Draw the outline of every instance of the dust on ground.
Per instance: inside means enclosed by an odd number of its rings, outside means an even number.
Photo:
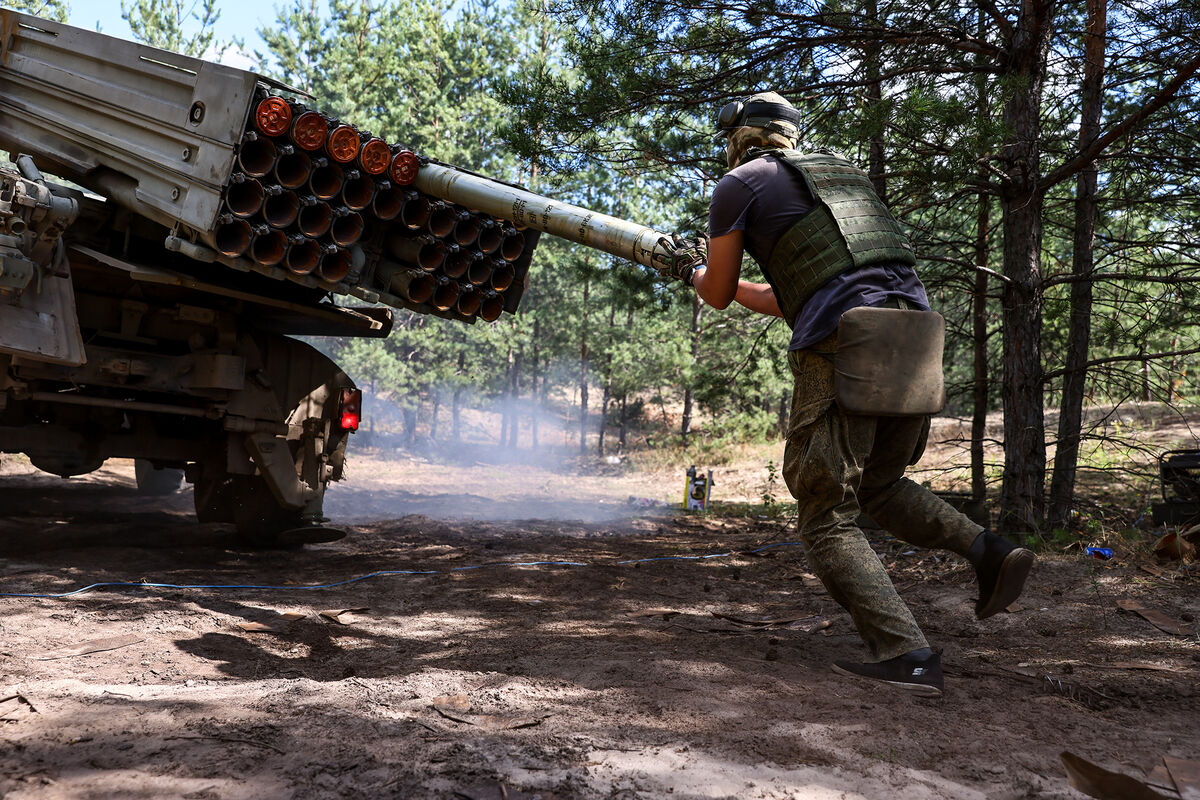
[[[1074,554],[1041,558],[1018,609],[980,623],[973,618],[973,575],[959,560],[877,537],[876,549],[934,645],[943,651],[948,694],[941,700],[920,699],[832,674],[833,659],[864,657],[848,618],[811,576],[786,518],[689,516],[655,504],[682,494],[682,474],[603,475],[603,467],[566,473],[523,464],[437,464],[376,455],[358,455],[352,484],[333,490],[329,506],[354,521],[344,541],[289,551],[246,551],[224,526],[195,524],[188,490],[163,502],[135,494],[130,464],[117,462],[67,485],[9,457],[0,464],[0,592],[53,593],[107,581],[279,587],[230,589],[107,587],[63,600],[0,598],[0,796],[8,798],[312,798],[316,797],[495,798],[1075,798],[1058,757],[1063,750],[1137,777],[1167,756],[1198,758],[1200,640],[1166,633],[1116,605],[1132,598],[1193,629],[1200,606],[1194,572],[1149,561],[1135,547],[1104,563]],[[754,498],[761,488],[731,471],[722,487]],[[372,574],[376,577],[316,591],[299,588]]]

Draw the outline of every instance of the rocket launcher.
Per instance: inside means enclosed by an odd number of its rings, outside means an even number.
[[[293,99],[305,93],[260,75],[7,10],[0,10],[0,148],[31,155],[39,166],[162,226],[164,248],[211,267],[203,277],[237,284],[237,272],[252,272],[327,292],[470,322],[516,311],[526,286],[528,267],[543,231],[641,264],[661,267],[672,255],[661,234],[649,228],[570,205],[431,160]]]

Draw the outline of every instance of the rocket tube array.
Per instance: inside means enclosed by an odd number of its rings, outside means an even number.
[[[261,93],[252,111],[235,160],[211,242],[223,256],[249,259],[265,267],[279,267],[297,275],[311,275],[329,283],[362,283],[365,289],[390,293],[418,311],[446,312],[466,319],[496,320],[508,305],[507,293],[521,293],[515,265],[527,251],[525,238],[512,222],[425,194],[412,186],[424,161],[411,151],[284,98]]]

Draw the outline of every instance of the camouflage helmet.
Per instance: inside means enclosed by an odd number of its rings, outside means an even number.
[[[727,161],[731,169],[740,163],[747,150],[753,147],[766,148],[794,148],[798,140],[800,114],[786,99],[774,92],[764,92],[755,94],[744,100],[735,100],[723,107],[719,113],[717,123],[718,132],[717,139],[725,138]]]

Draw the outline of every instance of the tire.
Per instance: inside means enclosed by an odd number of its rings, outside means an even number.
[[[181,487],[184,475],[183,470],[170,468],[156,468],[150,461],[143,459],[135,459],[135,472],[137,484],[137,489],[140,494],[151,496],[165,496],[175,494]]]
[[[280,533],[301,526],[301,511],[281,507],[262,476],[230,475],[229,487],[232,493],[233,519],[240,540],[247,545],[258,548],[280,547]]]

